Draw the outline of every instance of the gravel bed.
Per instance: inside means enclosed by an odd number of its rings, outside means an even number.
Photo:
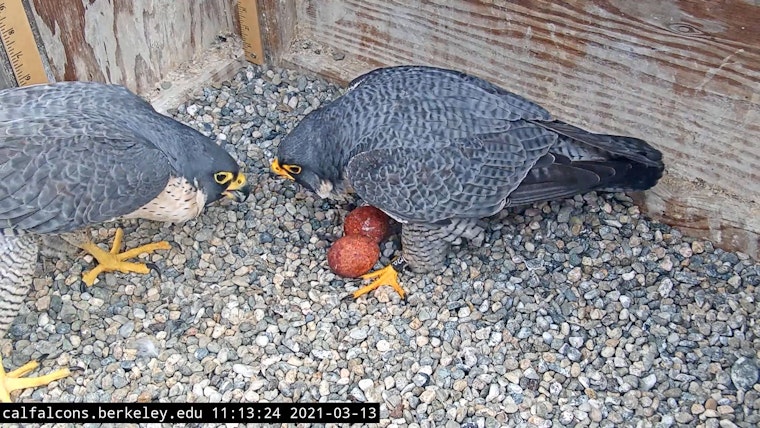
[[[197,219],[181,225],[129,220],[92,231],[99,242],[109,245],[116,225],[124,225],[128,247],[166,238],[173,248],[145,257],[162,269],[147,276],[109,274],[84,292],[80,284],[81,271],[91,268],[90,259],[44,259],[26,304],[3,343],[6,367],[12,368],[47,352],[41,373],[67,364],[84,370],[46,387],[24,391],[16,401],[110,402],[157,401],[184,402],[229,401],[380,401],[382,427],[625,426],[754,427],[760,423],[758,292],[760,265],[746,255],[715,249],[710,242],[683,237],[679,231],[645,218],[627,195],[594,194],[502,212],[490,220],[484,246],[455,248],[441,272],[425,275],[402,274],[401,282],[410,295],[405,304],[388,286],[357,300],[343,298],[360,283],[335,276],[327,267],[326,250],[340,234],[347,207],[326,202],[268,173],[278,142],[302,116],[340,93],[336,87],[292,71],[248,66],[228,82],[199,90],[195,97],[171,112],[176,118],[218,139],[245,165],[255,189],[247,204],[211,207]],[[399,246],[398,235],[383,243],[381,263],[387,263]]]

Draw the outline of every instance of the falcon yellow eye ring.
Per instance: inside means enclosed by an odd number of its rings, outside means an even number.
[[[295,165],[291,165],[285,164],[281,165],[276,157],[271,164],[272,171],[278,175],[291,180],[295,180],[294,175],[300,174],[302,170],[301,166]]]
[[[225,184],[232,180],[233,178],[233,174],[229,172],[218,172],[214,174],[214,180],[219,184]]]

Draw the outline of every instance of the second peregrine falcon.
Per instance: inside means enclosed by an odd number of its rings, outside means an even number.
[[[344,95],[308,115],[281,142],[271,168],[279,175],[297,182],[324,198],[353,192],[367,203],[380,209],[402,224],[402,254],[390,266],[364,276],[376,280],[353,294],[357,297],[384,284],[392,285],[403,298],[405,293],[396,280],[398,271],[406,266],[416,271],[429,271],[441,265],[449,246],[463,239],[482,240],[483,230],[477,222],[507,207],[567,197],[592,191],[628,191],[649,189],[657,183],[664,169],[661,153],[643,140],[631,137],[594,134],[555,119],[541,106],[479,78],[451,70],[419,66],[401,66],[374,70],[354,80]]]
[[[168,242],[157,242],[120,253],[122,230],[118,229],[111,251],[104,250],[74,231],[116,218],[140,218],[169,222],[181,222],[197,217],[207,205],[226,196],[243,202],[250,192],[245,176],[232,156],[212,140],[193,129],[157,112],[145,101],[122,86],[80,82],[62,82],[0,91],[0,335],[4,335],[18,311],[29,289],[38,255],[40,235],[55,234],[91,254],[99,263],[93,270],[83,275],[83,281],[91,286],[99,273],[111,271],[149,273],[147,264],[126,262],[141,253],[170,248]],[[37,366],[35,361],[6,375],[2,369],[0,360],[0,401],[8,401],[11,390],[42,385],[69,374],[65,368],[40,378],[18,378]]]

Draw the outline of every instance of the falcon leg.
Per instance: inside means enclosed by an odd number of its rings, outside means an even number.
[[[0,355],[0,402],[11,402],[10,393],[17,390],[47,385],[52,382],[68,376],[72,373],[68,368],[59,369],[45,375],[37,377],[22,377],[39,366],[38,361],[31,361],[23,366],[10,372],[6,373],[2,363],[2,358]]]
[[[142,253],[149,253],[158,250],[167,250],[171,248],[170,244],[166,240],[145,245],[123,252],[119,253],[123,237],[123,231],[120,227],[116,232],[110,252],[105,251],[92,242],[86,242],[81,244],[81,248],[91,254],[99,263],[95,268],[83,274],[83,282],[89,286],[94,283],[98,275],[104,272],[114,272],[147,274],[151,271],[145,263],[134,263],[124,261],[136,257]]]
[[[390,285],[399,294],[402,299],[405,299],[406,294],[402,287],[398,284],[398,273],[406,267],[406,262],[402,255],[387,266],[379,270],[361,276],[362,279],[375,279],[370,284],[363,287],[353,293],[353,297],[357,298],[374,290],[383,285]]]
[[[29,234],[18,234],[14,231],[4,232],[0,229],[0,337],[4,336],[20,309],[31,285],[39,250],[37,237]],[[10,393],[16,390],[41,386],[70,375],[69,369],[62,369],[40,377],[21,378],[39,366],[38,361],[32,361],[13,371],[6,373],[2,363],[2,358],[0,354],[0,402],[11,402]]]

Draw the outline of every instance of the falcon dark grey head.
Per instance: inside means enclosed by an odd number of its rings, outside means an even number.
[[[206,204],[208,204],[224,197],[231,198],[238,202],[242,202],[246,200],[250,193],[250,187],[245,176],[234,161],[227,166],[219,165],[198,178],[198,185],[207,196]]]
[[[341,155],[342,151],[336,148],[335,139],[337,135],[329,131],[331,127],[329,115],[323,114],[326,109],[320,109],[310,114],[299,123],[293,131],[282,140],[279,146],[277,156],[271,164],[272,171],[277,175],[296,182],[317,194],[322,198],[338,198],[344,192]]]
[[[236,161],[224,149],[213,142],[207,146],[209,159],[211,160],[197,176],[198,185],[207,196],[207,204],[211,203],[224,197],[231,198],[238,202],[242,202],[246,200],[250,193],[250,186],[247,182],[246,177],[240,169]]]
[[[228,152],[209,138],[197,131],[185,125],[167,118],[172,122],[167,121],[162,138],[154,138],[154,141],[165,141],[172,139],[177,141],[165,149],[178,172],[189,182],[194,184],[206,196],[206,205],[225,197],[241,202],[246,200],[250,192],[250,187],[238,164]]]

